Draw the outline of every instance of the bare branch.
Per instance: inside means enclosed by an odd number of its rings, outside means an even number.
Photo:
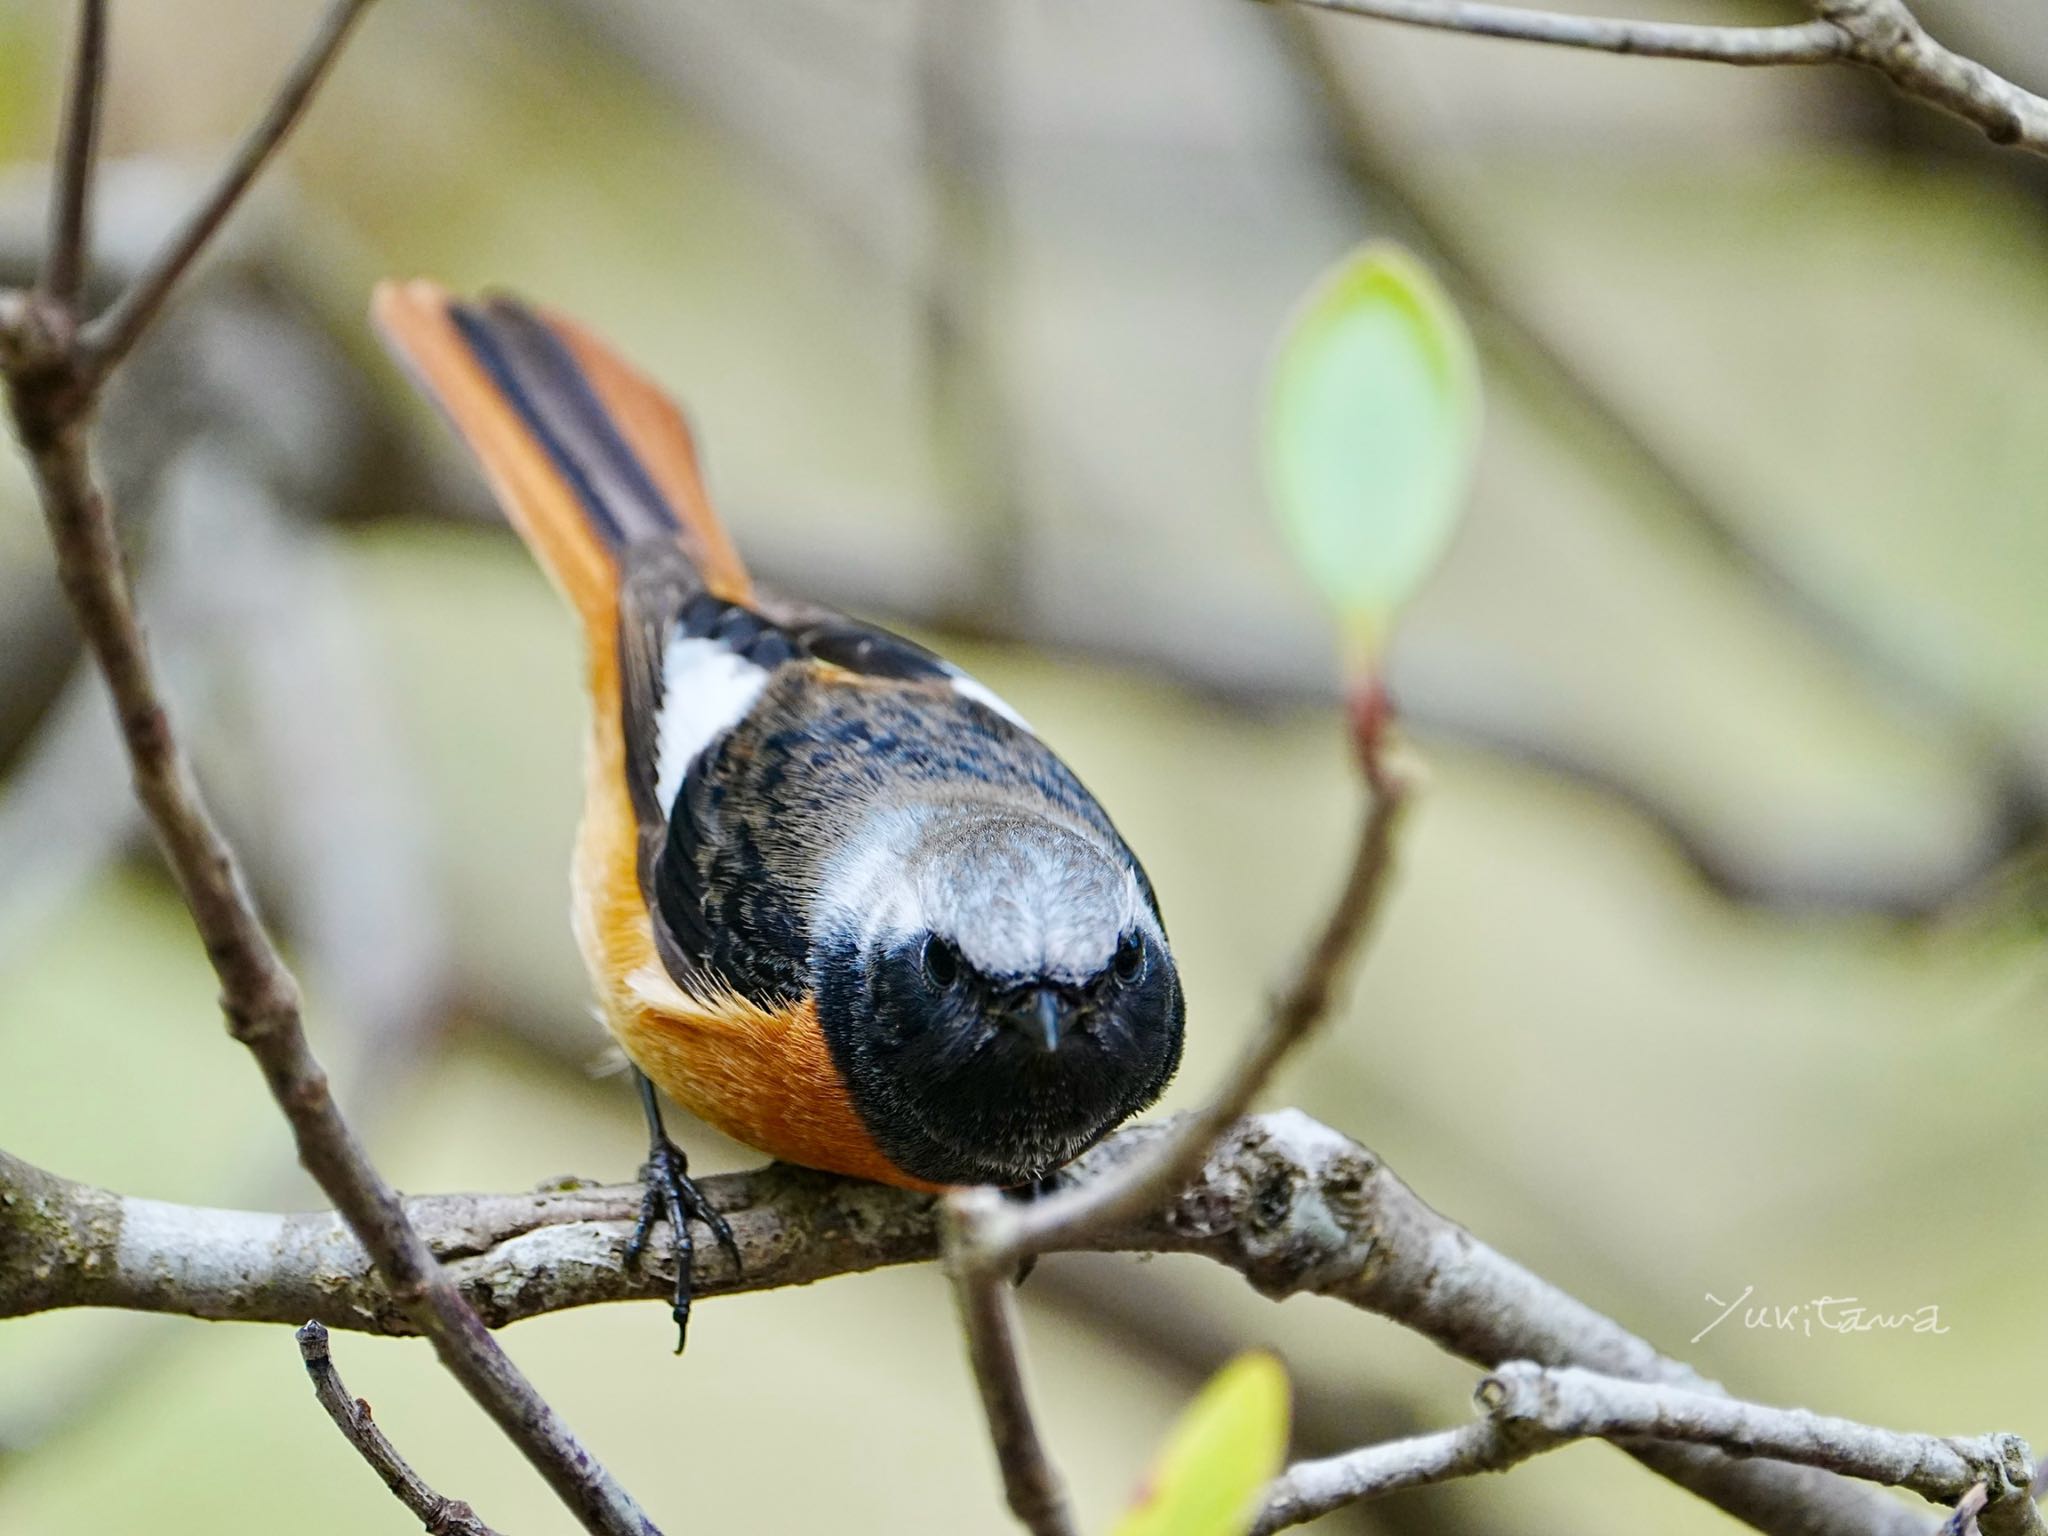
[[[1214,1148],[1198,1179],[1160,1210],[1085,1238],[1089,1250],[1200,1255],[1237,1271],[1270,1298],[1312,1292],[1382,1315],[1489,1369],[1522,1358],[1713,1393],[1714,1384],[1495,1251],[1427,1205],[1366,1149],[1291,1109],[1243,1120]],[[296,1323],[312,1316],[338,1328],[400,1334],[418,1331],[342,1223],[332,1213],[298,1216],[206,1210],[126,1197],[63,1180],[0,1156],[0,1317],[69,1306],[110,1306],[225,1319]],[[637,1186],[572,1186],[525,1194],[414,1197],[406,1209],[489,1326],[591,1303],[667,1298],[674,1278],[659,1254],[641,1271],[621,1261],[642,1193]],[[706,1178],[705,1193],[733,1224],[744,1267],[737,1276],[714,1247],[696,1255],[695,1288],[699,1298],[784,1286],[937,1257],[940,1241],[931,1197],[791,1168]],[[1924,1522],[1894,1501],[1821,1471],[1762,1460],[1740,1461],[1697,1445],[1639,1444],[1626,1449],[1653,1469],[1764,1530],[1802,1536],[1925,1536]],[[1077,1180],[1109,1177],[1170,1131],[1143,1125],[1115,1135],[1079,1162]]]
[[[1197,1177],[1217,1140],[1238,1121],[1288,1054],[1328,1015],[1331,997],[1368,930],[1393,862],[1393,833],[1407,795],[1407,780],[1384,762],[1390,710],[1378,678],[1366,678],[1354,700],[1354,732],[1369,798],[1356,856],[1315,947],[1210,1103],[1174,1123],[1150,1147],[1111,1173],[1016,1209],[992,1190],[959,1194],[948,1202],[946,1257],[967,1341],[1010,1507],[1032,1536],[1072,1536],[1065,1490],[1032,1421],[1016,1344],[1016,1310],[1005,1286],[1009,1276],[1051,1247],[1080,1245],[1095,1235],[1158,1207]]]
[[[313,42],[215,189],[113,310],[85,330],[74,329],[68,309],[42,294],[0,293],[0,361],[17,435],[27,452],[57,559],[60,584],[110,691],[135,787],[217,975],[229,1030],[255,1057],[293,1133],[300,1161],[332,1200],[408,1320],[431,1339],[441,1360],[550,1484],[587,1529],[602,1536],[649,1536],[657,1529],[503,1353],[410,1222],[398,1195],[376,1170],[339,1109],[303,1031],[298,988],[256,910],[236,858],[215,823],[170,725],[109,508],[90,464],[85,430],[96,391],[152,318],[167,293],[301,113],[367,0],[336,0]]]
[[[1036,1431],[1021,1377],[1013,1305],[1004,1287],[1008,1277],[1050,1248],[1084,1246],[1093,1236],[1159,1208],[1198,1176],[1219,1138],[1240,1119],[1282,1061],[1328,1014],[1336,989],[1370,927],[1391,870],[1393,837],[1408,790],[1407,777],[1384,760],[1390,732],[1388,700],[1376,676],[1365,679],[1353,700],[1353,729],[1369,797],[1354,861],[1319,938],[1265,1023],[1206,1106],[1176,1121],[1136,1156],[1103,1176],[1064,1187],[1026,1206],[1011,1206],[993,1191],[961,1193],[949,1203],[947,1258],[1011,1509],[1034,1536],[1072,1536],[1066,1496]]]
[[[1076,1536],[1068,1493],[1041,1440],[1023,1374],[1017,1313],[1008,1270],[990,1265],[984,1241],[984,1227],[1003,1206],[1003,1197],[991,1188],[956,1192],[946,1203],[945,1259],[1010,1510],[1033,1536]]]
[[[1942,109],[1980,128],[1992,141],[2048,156],[2048,99],[2024,89],[1981,64],[1956,53],[1930,37],[1903,0],[1813,0],[1817,21],[1780,27],[1728,27],[1586,17],[1473,0],[1291,0],[1304,7],[1434,29],[1580,49],[1748,66],[1795,65],[1853,62],[1880,72],[1901,92]]]
[[[236,859],[208,812],[188,761],[175,740],[139,623],[107,504],[91,472],[73,403],[84,398],[57,374],[55,404],[43,397],[38,377],[11,376],[18,431],[29,451],[65,590],[92,652],[109,683],[136,787],[220,980],[230,1033],[251,1049],[292,1128],[301,1162],[333,1200],[445,1364],[593,1531],[637,1535],[655,1529],[491,1339],[408,1222],[396,1193],[378,1173],[331,1097],[327,1079],[304,1037],[297,988],[253,906]]]
[[[1481,1382],[1475,1396],[1485,1416],[1480,1424],[1293,1466],[1274,1483],[1256,1529],[1263,1536],[1346,1505],[1414,1486],[1506,1467],[1541,1451],[1579,1439],[1674,1441],[1711,1447],[1734,1457],[1770,1457],[1911,1491],[1933,1501],[1952,1504],[1988,1489],[1979,1518],[1988,1536],[2048,1536],[2030,1489],[2035,1471],[2026,1443],[2009,1434],[1958,1440],[1887,1430],[1802,1410],[1767,1407],[1681,1386],[1624,1380],[1579,1368],[1549,1369],[1524,1361],[1505,1364]]]
[[[1884,1430],[1803,1410],[1765,1407],[1687,1388],[1627,1381],[1579,1368],[1545,1369],[1525,1361],[1498,1368],[1479,1388],[1480,1401],[1496,1422],[1533,1428],[1560,1439],[1644,1437],[1709,1445],[1737,1456],[1763,1456],[1825,1468],[1845,1475],[1904,1488],[1936,1502],[1954,1503],[1982,1480],[2004,1492],[2025,1493],[2033,1477],[2032,1457],[2023,1441],[2008,1435],[1962,1440]]]
[[[106,66],[106,11],[104,0],[81,0],[73,65],[68,85],[60,140],[52,183],[47,253],[38,290],[68,314],[74,310],[84,279],[89,241],[90,201],[100,119],[100,106]]]
[[[213,187],[109,309],[83,327],[81,373],[88,389],[96,387],[140,339],[181,277],[225,221],[269,159],[298,122],[369,0],[335,0],[258,123],[249,132]]]
[[[1783,26],[1757,27],[1683,24],[1589,17],[1472,0],[1294,0],[1304,6],[1426,28],[1585,50],[1751,66],[1830,63],[1845,58],[1849,45],[1840,30],[1825,21]]]
[[[332,1362],[327,1327],[316,1321],[307,1323],[294,1334],[318,1401],[345,1437],[391,1491],[420,1521],[430,1536],[497,1536],[464,1501],[446,1499],[433,1491],[410,1466],[373,1421],[368,1402],[350,1396]]]
[[[1405,1438],[1318,1460],[1301,1462],[1289,1467],[1267,1490],[1266,1500],[1252,1529],[1253,1536],[1263,1536],[1308,1522],[1343,1507],[1399,1492],[1508,1468],[1559,1443],[1539,1435],[1514,1437],[1492,1418],[1457,1428]]]
[[[1395,835],[1410,791],[1412,770],[1394,760],[1389,704],[1377,678],[1362,682],[1352,702],[1353,730],[1369,799],[1351,866],[1318,938],[1259,1031],[1206,1105],[1176,1121],[1143,1158],[1131,1162],[1116,1176],[1067,1187],[1028,1206],[1009,1208],[985,1227],[991,1262],[1013,1267],[1034,1254],[1056,1248],[1086,1246],[1091,1235],[1155,1210],[1196,1177],[1216,1140],[1246,1113],[1277,1067],[1326,1017],[1353,959],[1371,929],[1392,872]]]
[[[1902,0],[1815,0],[1815,8],[1850,40],[1849,56],[1885,76],[1902,92],[1936,106],[1980,128],[1992,142],[2048,156],[2048,99],[2019,87],[1978,62],[1961,56],[1931,38]]]
[[[1498,1361],[1505,1340],[1552,1363],[1581,1357],[1676,1389],[1513,1367],[1488,1382],[1487,1425],[1403,1444],[1406,1487],[1585,1435],[1619,1440],[1644,1461],[1769,1530],[1892,1530],[1886,1509],[1786,1460],[1900,1482],[1951,1499],[1984,1487],[1983,1523],[1996,1536],[2040,1536],[2024,1448],[2014,1441],[1946,1442],[1728,1402],[1673,1361],[1501,1259],[1418,1202],[1361,1149],[1317,1148],[1323,1163],[1309,1173],[1295,1145],[1262,1171],[1253,1137],[1215,1148],[1288,1052],[1319,1023],[1383,896],[1407,781],[1382,760],[1384,702],[1374,693],[1359,718],[1370,802],[1351,872],[1319,941],[1244,1058],[1205,1108],[1161,1131],[1127,1134],[1092,1161],[1096,1174],[1036,1207],[1014,1213],[990,1193],[959,1200],[952,1271],[1013,1510],[1039,1536],[1070,1536],[1072,1519],[1029,1412],[1004,1274],[1015,1260],[1058,1247],[1132,1247],[1211,1254],[1271,1290],[1314,1289],[1393,1316],[1468,1357]],[[92,477],[81,426],[94,393],[139,337],[303,111],[367,0],[336,0],[304,57],[212,191],[115,306],[73,338],[69,302],[81,282],[105,17],[87,3],[53,208],[45,286],[34,297],[0,295],[0,342],[16,423],[35,470],[67,594],[113,692],[136,783],[220,977],[231,1032],[252,1050],[293,1128],[303,1162],[335,1201],[362,1251],[325,1255],[312,1267],[347,1265],[369,1327],[428,1333],[447,1364],[595,1532],[653,1531],[645,1516],[574,1440],[483,1330],[483,1320],[622,1295],[661,1277],[624,1278],[609,1196],[565,1192],[562,1205],[603,1208],[557,1225],[539,1221],[457,1261],[494,1260],[515,1291],[445,1272],[340,1116],[302,1032],[296,984],[275,950],[168,726],[104,499]],[[1709,28],[1590,20],[1459,0],[1302,0],[1323,9],[1567,46],[1751,64],[1857,61],[2006,142],[2048,153],[2048,103],[1932,41],[1900,0],[1817,0],[1822,19],[1796,28]],[[190,1249],[206,1223],[148,1233],[144,1204],[84,1191],[99,1223],[40,1220],[79,1191],[44,1178],[23,1222],[13,1195],[0,1202],[0,1221],[70,1257],[110,1225],[114,1260],[102,1266],[0,1265],[0,1312],[14,1290],[46,1305],[107,1299],[124,1283],[162,1303],[166,1282],[188,1311],[192,1277],[218,1260]],[[847,1197],[893,1202],[895,1227],[842,1226],[810,1250],[811,1221],[791,1251],[818,1274],[930,1255],[930,1207],[886,1191]],[[380,1462],[346,1397],[337,1419],[390,1481],[397,1453]],[[200,1212],[240,1243],[266,1218]],[[244,1266],[217,1304],[247,1309],[256,1291]],[[1264,1122],[1269,1140],[1300,1136],[1302,1123]],[[1277,1249],[1269,1227],[1283,1216],[1300,1220]],[[562,1291],[529,1283],[553,1261]],[[775,1284],[773,1269],[725,1280]],[[551,1247],[575,1226],[580,1252]],[[75,1284],[54,1304],[53,1276]],[[322,1306],[347,1292],[322,1282]]]

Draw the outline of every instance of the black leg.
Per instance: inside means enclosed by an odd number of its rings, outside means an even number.
[[[691,1218],[707,1226],[738,1270],[742,1262],[734,1235],[725,1218],[709,1204],[687,1173],[687,1157],[667,1136],[654,1086],[644,1073],[633,1070],[650,1137],[649,1158],[641,1171],[645,1186],[639,1217],[624,1256],[628,1267],[636,1265],[648,1246],[656,1220],[665,1217],[669,1224],[676,1275],[672,1313],[678,1328],[677,1355],[683,1353],[692,1301],[694,1242],[689,1225]]]

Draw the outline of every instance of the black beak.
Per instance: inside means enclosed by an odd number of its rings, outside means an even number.
[[[1036,1046],[1051,1054],[1058,1050],[1078,1010],[1078,1003],[1065,989],[1049,984],[1039,984],[1025,989],[1016,996],[1007,1011],[1009,1022]]]

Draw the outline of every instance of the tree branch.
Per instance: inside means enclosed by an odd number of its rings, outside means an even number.
[[[106,63],[106,16],[104,0],[82,0],[79,10],[74,58],[65,101],[63,123],[52,184],[47,254],[38,286],[40,292],[67,310],[76,303],[84,276],[89,239],[90,203]]]
[[[1815,9],[1849,39],[1848,57],[1877,71],[1904,93],[1930,103],[1980,128],[1992,142],[2048,156],[2048,98],[2029,92],[1986,67],[1938,43],[1925,30],[1903,0],[1814,0]]]
[[[89,388],[103,381],[146,331],[174,287],[227,218],[273,154],[297,124],[370,0],[335,0],[261,118],[246,135],[216,183],[106,313],[85,324],[80,335],[82,376]]]
[[[1268,1297],[1318,1293],[1379,1314],[1488,1369],[1523,1358],[1714,1393],[1714,1384],[1489,1247],[1429,1207],[1365,1148],[1292,1109],[1240,1121],[1214,1148],[1196,1180],[1160,1209],[1076,1243],[1095,1251],[1196,1254],[1236,1270]],[[201,1209],[127,1197],[67,1181],[0,1155],[0,1317],[72,1306],[106,1306],[290,1325],[313,1317],[335,1328],[394,1334],[417,1332],[344,1224],[331,1213],[291,1216]],[[405,1208],[476,1312],[491,1327],[580,1305],[668,1297],[674,1279],[664,1254],[650,1253],[644,1269],[626,1269],[621,1257],[642,1197],[638,1186],[563,1186],[526,1194],[415,1196]],[[697,1253],[694,1275],[699,1298],[775,1288],[938,1257],[939,1239],[932,1197],[774,1165],[701,1181],[710,1201],[732,1221],[744,1268],[736,1275],[715,1246]],[[1921,1521],[1895,1502],[1816,1469],[1734,1458],[1699,1445],[1645,1444],[1626,1448],[1653,1469],[1765,1530],[1805,1536],[1925,1536]],[[1149,1124],[1121,1131],[1079,1161],[1077,1180],[1109,1176],[1171,1130]]]
[[[1266,1500],[1252,1528],[1252,1536],[1262,1536],[1305,1523],[1352,1504],[1374,1500],[1390,1494],[1506,1469],[1561,1442],[1538,1435],[1517,1435],[1491,1417],[1461,1427],[1391,1441],[1328,1458],[1298,1463],[1288,1468],[1267,1490]]]
[[[1525,1361],[1505,1364],[1481,1382],[1475,1396],[1485,1417],[1477,1424],[1291,1467],[1272,1487],[1255,1530],[1261,1536],[1310,1520],[1350,1503],[1417,1486],[1505,1468],[1532,1455],[1580,1439],[1673,1441],[1708,1446],[1734,1457],[1767,1457],[1912,1491],[1936,1503],[1957,1504],[1982,1488],[1985,1500],[1979,1517],[1987,1536],[2048,1536],[2030,1489],[2035,1472],[2026,1443],[2011,1435],[1952,1439],[1886,1430],[1802,1410],[1768,1407],[1679,1386],[1625,1380],[1578,1368],[1548,1369]]]
[[[643,1292],[664,1282],[657,1264],[630,1275],[619,1260],[637,1189],[402,1203],[353,1137],[304,1038],[296,983],[270,940],[169,726],[84,431],[95,397],[303,112],[368,0],[339,0],[217,184],[106,315],[78,326],[104,45],[103,7],[86,0],[52,206],[48,261],[35,294],[0,294],[0,369],[45,508],[64,588],[113,695],[136,786],[219,976],[230,1032],[254,1054],[294,1132],[301,1160],[335,1202],[341,1220],[189,1211],[85,1189],[0,1159],[0,1313],[96,1303],[239,1317],[310,1292],[293,1314],[344,1307],[344,1325],[429,1335],[442,1359],[594,1532],[653,1533],[652,1523],[580,1446],[484,1330],[487,1322]],[[1019,1259],[1079,1247],[1201,1253],[1233,1266],[1271,1295],[1311,1289],[1385,1314],[1476,1360],[1584,1361],[1655,1386],[1530,1366],[1507,1367],[1485,1384],[1486,1424],[1370,1452],[1386,1479],[1435,1480],[1574,1438],[1604,1437],[1766,1530],[1890,1531],[1895,1510],[1829,1475],[1884,1478],[1953,1501],[1983,1485],[1982,1524],[1994,1536],[2042,1536],[2024,1446],[2015,1440],[1943,1441],[1728,1401],[1686,1368],[1515,1266],[1426,1208],[1364,1150],[1294,1114],[1233,1126],[1283,1059],[1320,1021],[1383,896],[1407,782],[1383,760],[1385,701],[1372,690],[1355,720],[1371,797],[1351,871],[1318,943],[1244,1057],[1204,1109],[1162,1128],[1124,1133],[1089,1156],[1081,1180],[1037,1206],[1014,1210],[991,1193],[956,1197],[948,1257],[1012,1507],[1039,1536],[1071,1536],[1071,1515],[1028,1408],[1005,1275]],[[1576,18],[1464,0],[1300,0],[1321,9],[1564,46],[1748,64],[1861,63],[2004,142],[2048,154],[2048,102],[1934,42],[1900,0],[1815,0],[1820,19],[1794,28],[1714,28]],[[706,1295],[929,1257],[938,1242],[928,1199],[824,1178],[769,1173],[792,1198],[739,1222],[764,1259],[734,1273],[721,1253],[704,1254]],[[481,1531],[429,1491],[344,1396],[316,1322],[300,1336],[318,1387],[345,1433],[432,1528]],[[472,1227],[430,1244],[410,1218],[413,1210]]]
[[[1874,69],[1905,94],[1934,105],[1980,128],[1994,142],[2048,156],[2048,101],[1939,43],[1926,32],[1903,0],[1812,0],[1817,21],[1779,27],[1728,27],[1586,17],[1476,0],[1291,0],[1304,7],[1434,29],[1580,49],[1748,66],[1799,65],[1852,62]]]
[[[1076,1536],[1068,1493],[1042,1442],[1024,1378],[1017,1312],[1008,1270],[990,1263],[985,1227],[1003,1209],[1004,1197],[992,1188],[961,1190],[944,1203],[944,1254],[982,1403],[1012,1513],[1032,1536]]]
[[[1843,59],[1850,49],[1842,32],[1825,20],[1795,25],[1759,27],[1685,24],[1581,16],[1473,0],[1294,0],[1303,6],[1431,29],[1595,51],[1751,66],[1830,63]]]
[[[464,1501],[446,1499],[432,1490],[409,1465],[374,1422],[368,1402],[350,1396],[331,1360],[328,1329],[316,1321],[307,1323],[294,1334],[317,1399],[344,1436],[402,1504],[420,1519],[429,1536],[497,1536]]]
[[[1172,1123],[1145,1149],[1108,1173],[1082,1182],[1067,1179],[1055,1194],[1013,1206],[991,1191],[959,1194],[949,1204],[947,1258],[1011,1509],[1034,1536],[1072,1536],[1064,1491],[1038,1436],[1021,1378],[1013,1303],[1002,1288],[1010,1274],[1026,1272],[1038,1255],[1056,1247],[1080,1247],[1107,1230],[1159,1208],[1198,1176],[1216,1143],[1244,1114],[1286,1056],[1326,1018],[1343,977],[1372,925],[1392,870],[1393,839],[1409,789],[1407,775],[1386,760],[1391,733],[1391,705],[1376,674],[1357,683],[1350,716],[1368,803],[1352,865],[1315,944],[1257,1034],[1206,1105]]]
[[[1360,682],[1352,702],[1352,728],[1368,799],[1351,865],[1317,939],[1257,1033],[1207,1104],[1174,1122],[1141,1158],[1130,1161],[1113,1176],[1067,1186],[1049,1197],[994,1213],[978,1229],[991,1267],[1013,1269],[1041,1251],[1086,1246],[1093,1235],[1157,1209],[1198,1175],[1212,1147],[1246,1112],[1279,1066],[1326,1018],[1354,957],[1373,927],[1393,868],[1394,839],[1412,786],[1412,770],[1396,760],[1389,703],[1377,677]]]
[[[330,1095],[328,1080],[304,1037],[297,986],[254,909],[237,860],[213,821],[170,725],[137,617],[108,508],[89,467],[81,423],[37,387],[47,377],[66,399],[74,381],[61,373],[10,373],[17,427],[28,450],[58,559],[59,576],[93,654],[109,683],[136,787],[219,978],[230,1033],[251,1050],[292,1129],[300,1158],[389,1279],[391,1294],[434,1344],[441,1359],[593,1532],[639,1536],[656,1528],[585,1449],[489,1336],[408,1222],[398,1195],[375,1168]]]
[[[303,111],[367,0],[339,0],[220,181],[106,317],[81,330],[69,300],[45,292],[0,294],[0,365],[17,436],[27,453],[57,559],[59,580],[112,697],[134,784],[217,974],[229,1032],[253,1054],[292,1130],[300,1161],[332,1200],[387,1282],[392,1302],[432,1341],[439,1357],[590,1531],[606,1536],[653,1536],[657,1529],[512,1364],[438,1263],[345,1120],[303,1032],[298,988],[256,910],[236,858],[213,820],[172,729],[140,623],[111,511],[90,463],[86,432],[99,390]],[[69,130],[60,184],[79,177],[79,190],[58,195],[50,248],[66,250],[73,204],[86,204],[89,133]],[[91,35],[81,42],[81,71],[91,77],[101,42]],[[91,117],[83,83],[72,92],[74,123]]]

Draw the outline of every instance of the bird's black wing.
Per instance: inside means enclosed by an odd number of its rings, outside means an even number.
[[[734,741],[775,678],[794,665],[823,680],[838,672],[869,680],[898,681],[933,701],[993,712],[1022,727],[1001,701],[929,650],[896,634],[829,609],[763,596],[750,603],[733,602],[707,591],[689,562],[665,546],[628,550],[620,593],[618,646],[628,787],[640,826],[640,878],[665,964],[681,985],[713,976],[758,1001],[791,994],[804,973],[807,955],[797,902],[778,883],[748,821],[723,805],[728,774],[716,770],[728,750],[756,751],[756,741]],[[782,769],[774,764],[750,764],[751,776],[778,783]],[[717,891],[707,888],[715,864],[720,877]]]

